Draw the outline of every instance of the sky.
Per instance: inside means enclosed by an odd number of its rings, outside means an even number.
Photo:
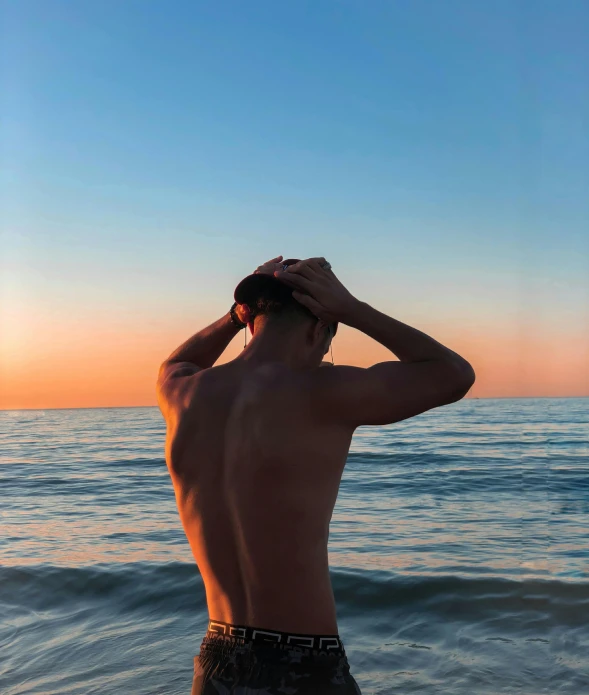
[[[435,338],[471,361],[478,378],[468,397],[589,396],[589,41],[589,4],[583,0],[407,1],[298,0],[270,1],[0,0],[0,409],[154,405],[157,367],[183,340],[228,312],[237,282],[272,257],[327,257],[339,278],[357,298]],[[395,358],[387,349],[352,328],[341,326],[333,344],[334,363],[364,366]],[[233,359],[244,346],[240,332],[219,362]]]

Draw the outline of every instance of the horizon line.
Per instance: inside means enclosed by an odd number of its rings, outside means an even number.
[[[5,412],[27,412],[25,411],[37,412],[51,410],[61,411],[80,410],[111,409],[129,409],[152,408],[157,408],[160,406],[156,405],[140,405],[118,406],[89,406],[67,407],[24,408],[0,408],[0,413]],[[589,398],[589,394],[585,396],[506,396],[484,397],[466,397],[460,400],[523,400],[552,399],[584,399]]]

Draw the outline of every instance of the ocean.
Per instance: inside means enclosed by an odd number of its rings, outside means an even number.
[[[359,427],[354,437],[332,521],[329,550],[340,632],[353,673],[364,695],[408,694],[589,694],[589,398],[531,399],[467,399],[388,427]],[[178,519],[172,487],[163,458],[164,422],[156,407],[0,412],[0,691],[2,695],[43,694],[189,694],[194,658],[206,629],[207,615],[203,585]]]

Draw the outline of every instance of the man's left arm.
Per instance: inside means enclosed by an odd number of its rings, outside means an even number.
[[[190,376],[204,369],[212,367],[230,342],[241,329],[232,322],[231,312],[227,312],[223,317],[197,333],[176,349],[160,367],[157,384],[159,390],[166,382],[177,377]],[[281,261],[283,257],[279,256],[259,266],[254,273],[265,273],[273,276],[275,271],[282,267]],[[248,306],[237,304],[235,312],[238,320],[246,324],[250,322],[250,311]]]
[[[195,334],[174,351],[160,367],[158,378],[158,386],[172,378],[191,375],[208,368],[212,367],[230,342],[240,330],[232,321],[229,311],[224,316]]]

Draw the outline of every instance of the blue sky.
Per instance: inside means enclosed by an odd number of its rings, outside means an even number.
[[[31,307],[57,303],[69,312],[111,304],[150,317],[158,312],[202,308],[213,316],[227,307],[237,280],[273,255],[325,255],[358,295],[391,313],[404,302],[403,320],[429,312],[454,318],[487,314],[496,318],[536,314],[544,322],[573,326],[580,318],[589,331],[589,11],[588,2],[453,2],[325,2],[183,2],[1,0],[2,207],[3,291],[5,299]]]

